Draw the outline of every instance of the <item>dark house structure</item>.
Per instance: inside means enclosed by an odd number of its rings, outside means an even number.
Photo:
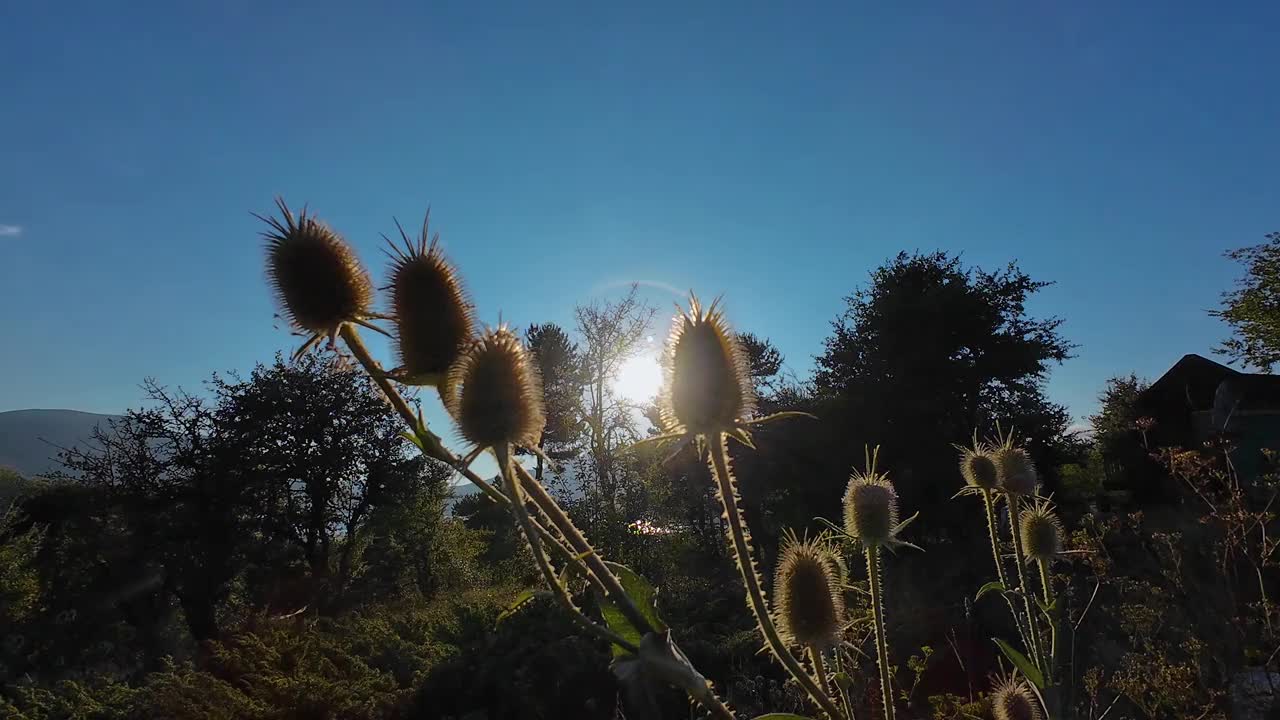
[[[1262,466],[1262,449],[1280,450],[1280,376],[1244,373],[1195,354],[1187,354],[1138,397],[1137,404],[1138,415],[1151,418],[1155,422],[1145,434],[1150,447],[1174,447],[1195,448],[1216,437],[1228,438],[1235,448],[1231,460],[1242,478],[1254,477]]]

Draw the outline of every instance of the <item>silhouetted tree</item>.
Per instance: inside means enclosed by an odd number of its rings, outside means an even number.
[[[623,363],[636,354],[649,330],[654,311],[638,294],[638,289],[634,284],[623,298],[612,301],[598,301],[575,307],[576,330],[580,337],[583,374],[583,414],[588,440],[588,455],[585,463],[580,463],[576,474],[583,497],[592,500],[584,508],[590,515],[584,519],[588,526],[597,525],[596,539],[608,550],[620,531],[622,524],[621,503],[625,502],[624,480],[635,480],[620,459],[622,451],[641,437],[637,425],[638,407],[615,392],[613,384]],[[634,483],[628,483],[627,490],[634,489]]]
[[[781,371],[784,359],[782,355],[774,345],[766,338],[761,338],[750,332],[739,332],[738,339],[740,345],[748,360],[751,376],[755,386],[757,394],[762,397],[771,393],[774,380]]]
[[[256,367],[248,380],[214,378],[213,387],[219,399],[215,424],[223,439],[239,452],[235,467],[255,490],[258,513],[255,518],[268,551],[284,554],[269,561],[274,568],[284,559],[297,556],[305,563],[307,585],[314,600],[333,600],[346,587],[365,544],[368,520],[378,505],[400,503],[421,484],[427,461],[419,455],[407,455],[402,423],[364,373],[337,364],[329,357],[312,354],[290,365],[278,357],[273,365]]]
[[[526,343],[536,360],[542,379],[546,424],[539,443],[539,448],[554,460],[568,460],[575,456],[579,450],[582,429],[583,361],[577,346],[560,326],[552,323],[531,325],[525,332]],[[542,457],[536,457],[535,477],[542,481],[544,469]]]
[[[1268,373],[1280,359],[1280,231],[1266,235],[1266,243],[1230,251],[1225,256],[1246,266],[1246,276],[1238,281],[1238,289],[1223,293],[1222,309],[1209,312],[1230,326],[1236,336],[1226,340],[1220,345],[1218,352]]]
[[[1118,376],[1108,379],[1106,386],[1099,396],[1100,408],[1097,414],[1092,415],[1089,419],[1094,432],[1094,439],[1104,456],[1111,456],[1122,450],[1139,444],[1137,440],[1138,431],[1135,424],[1138,419],[1138,411],[1136,405],[1139,395],[1149,387],[1149,383],[1131,373],[1127,376]]]
[[[1029,317],[1025,309],[1028,298],[1051,283],[1033,280],[1012,263],[998,271],[964,268],[958,258],[938,251],[930,254],[900,254],[871,274],[871,283],[846,299],[847,309],[835,322],[824,353],[817,358],[816,388],[837,403],[824,410],[828,428],[834,422],[841,441],[827,448],[847,448],[846,462],[861,462],[862,442],[882,445],[882,457],[894,471],[905,509],[927,513],[949,499],[960,483],[951,443],[968,442],[975,428],[989,434],[997,421],[1018,431],[1046,472],[1076,450],[1064,437],[1070,418],[1064,408],[1047,400],[1043,388],[1050,366],[1069,358],[1072,346],[1058,334],[1062,319]]]
[[[147,382],[152,408],[133,411],[97,431],[90,448],[67,451],[63,463],[91,486],[104,488],[111,503],[119,506],[129,535],[149,551],[145,560],[155,564],[162,586],[180,600],[192,637],[201,642],[219,636],[219,613],[231,593],[233,581],[242,576],[251,603],[273,608],[338,603],[370,541],[368,522],[382,506],[432,507],[439,518],[447,472],[426,473],[426,460],[405,455],[400,422],[363,374],[335,365],[330,358],[310,354],[291,365],[278,358],[273,365],[255,367],[249,380],[215,377],[210,384],[214,402]],[[405,524],[414,517],[383,518],[381,540],[411,543],[421,536]]]
[[[192,637],[198,642],[216,638],[219,626],[216,612],[229,595],[231,581],[238,570],[248,526],[245,514],[253,503],[244,474],[237,470],[238,448],[228,444],[215,427],[214,412],[203,399],[181,391],[171,391],[149,380],[143,384],[153,408],[129,411],[121,418],[95,429],[90,446],[65,451],[61,462],[90,485],[105,489],[105,500],[119,507],[133,542],[150,550],[143,563],[155,563],[164,587],[179,599]]]
[[[1144,500],[1156,497],[1151,491],[1158,487],[1159,468],[1152,462],[1137,423],[1139,416],[1137,402],[1140,395],[1150,384],[1133,374],[1109,378],[1099,398],[1100,405],[1099,412],[1089,418],[1094,432],[1093,437],[1094,445],[1101,459],[1102,468],[1107,480],[1111,483],[1130,490],[1142,490]]]

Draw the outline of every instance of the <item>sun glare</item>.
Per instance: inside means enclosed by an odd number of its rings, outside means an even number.
[[[663,382],[662,371],[657,359],[650,355],[640,355],[629,359],[623,363],[613,384],[614,391],[623,398],[638,402],[647,402],[657,395]]]

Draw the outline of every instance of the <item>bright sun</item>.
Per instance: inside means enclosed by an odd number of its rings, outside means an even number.
[[[636,402],[647,402],[659,393],[663,381],[662,370],[656,358],[648,354],[632,357],[623,363],[613,384],[614,391],[621,397]]]

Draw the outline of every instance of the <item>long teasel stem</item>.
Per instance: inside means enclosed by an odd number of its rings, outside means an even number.
[[[1053,618],[1056,613],[1051,611],[1050,616],[1047,620],[1050,629],[1051,645],[1050,651],[1046,659],[1046,682],[1049,682],[1054,669],[1052,665],[1057,655],[1057,628]],[[1054,601],[1054,595],[1048,571],[1048,561],[1043,559],[1038,561],[1045,606],[1047,608],[1051,607]]]
[[[585,537],[541,483],[537,482],[521,464],[513,463],[515,474],[519,479],[522,488],[529,492],[530,498],[585,561],[605,589],[605,593],[621,610],[630,622],[645,635],[656,631],[639,610],[616,577],[590,545]],[[706,694],[691,697],[705,708],[712,716],[721,720],[733,720],[734,715],[708,686]]]
[[[711,457],[711,466],[726,516],[731,543],[747,593],[747,599],[768,646],[778,660],[819,707],[832,718],[842,717],[838,707],[823,688],[819,687],[790,652],[782,640],[773,622],[768,609],[748,539],[748,533],[739,508],[735,482],[731,472],[727,452],[727,436],[721,432],[707,438]]]
[[[1052,587],[1048,572],[1046,560],[1041,559],[1036,562],[1038,562],[1044,602],[1047,607],[1053,604],[1053,596]]]
[[[1034,591],[1027,580],[1025,570],[1025,557],[1021,543],[1018,522],[1018,517],[1020,510],[1019,495],[1009,495],[1010,525],[1016,565],[1019,581],[1019,588],[1023,598],[1028,626],[1027,627],[1030,645],[1028,649],[1031,653],[1033,662],[1043,671],[1047,668],[1043,658],[1038,623],[1033,612],[1033,604],[1032,595]]]
[[[581,610],[575,606],[567,591],[558,580],[545,555],[538,535],[534,529],[532,520],[524,503],[524,494],[521,487],[522,481],[511,471],[510,447],[494,447],[504,480],[509,490],[511,501],[510,506],[525,537],[539,569],[547,586],[564,610],[572,617],[574,621],[596,637],[618,645],[634,654],[639,652],[638,647],[610,630],[595,623],[582,614]]]
[[[815,679],[824,690],[830,690],[830,685],[826,674],[824,662],[821,650],[813,646],[808,646],[808,652],[814,671]]]
[[[1009,585],[1002,557],[1000,551],[997,517],[993,495],[989,489],[981,489],[986,512],[988,530],[992,549],[994,562],[1000,584],[1007,590]],[[1028,634],[1023,625],[1020,613],[1006,594],[1005,599],[1015,624],[1016,629],[1025,642],[1029,642]]]
[[[881,699],[886,720],[894,720],[894,701],[892,696],[884,615],[883,592],[881,585],[881,572],[878,546],[869,546],[864,550],[870,587],[874,629],[881,690]]]
[[[369,352],[356,328],[349,323],[344,324],[340,332],[345,344],[367,374],[378,386],[386,399],[403,419],[413,433],[418,433],[419,417],[387,377],[380,365]],[[506,495],[472,471],[465,462],[438,443],[434,443],[429,447],[425,445],[426,438],[420,438],[424,443],[424,453],[449,465],[475,485],[491,499],[502,505],[509,506],[510,502]],[[536,529],[547,543],[565,556],[566,561],[575,563],[574,554],[563,543],[540,524],[535,522]]]
[[[636,606],[615,575],[608,568],[567,514],[555,501],[541,484],[534,479],[523,466],[516,464],[514,470],[521,480],[524,489],[528,491],[530,498],[567,540],[574,551],[584,559],[590,569],[599,579],[605,587],[607,596],[616,603],[632,625],[641,631],[641,635],[656,631]]]
[[[646,633],[654,631],[622,587],[621,583],[598,556],[565,513],[538,482],[531,480],[522,465],[514,463],[517,473],[531,490],[530,495],[539,509],[557,528],[577,554],[564,547],[562,541],[533,519],[530,524],[549,546],[556,549],[567,563],[581,565],[585,559],[584,574],[601,587],[607,597],[613,599],[634,626]],[[372,357],[356,329],[349,324],[343,324],[341,336],[352,354],[379,387],[387,400],[400,415],[413,433],[418,434],[420,423],[418,416],[388,378],[379,363]],[[512,506],[511,500],[469,468],[468,464],[438,442],[426,445],[427,438],[421,438],[428,455],[449,465],[475,485],[491,499],[500,504]],[[713,716],[722,720],[734,720],[731,711],[713,693],[707,692],[706,697],[696,698]],[[514,488],[514,482],[506,481]]]
[[[843,651],[838,645],[833,654],[836,676],[834,680],[840,703],[844,712],[844,716],[850,720],[854,720],[854,716],[852,708],[852,704],[847,691],[845,683],[842,678],[847,678],[844,666]]]

